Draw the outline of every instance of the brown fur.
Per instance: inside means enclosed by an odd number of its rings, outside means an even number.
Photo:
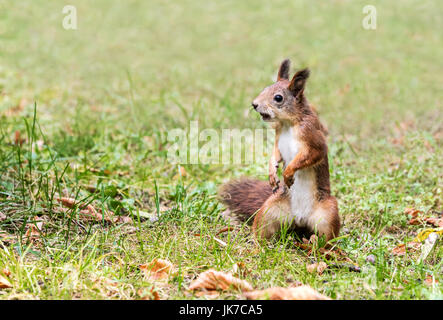
[[[226,205],[237,219],[244,222],[257,212],[266,200],[268,198],[272,195],[272,191],[270,185],[265,181],[247,178],[240,178],[242,179],[232,181],[222,186],[219,192],[220,201]]]
[[[270,186],[262,183],[245,179],[229,184],[224,187],[225,194],[229,194],[231,198],[223,197],[223,201],[231,211],[244,216],[249,216],[257,211],[252,227],[255,237],[269,239],[285,225],[293,229],[307,228],[310,232],[325,236],[327,241],[339,235],[340,224],[337,201],[330,193],[329,173],[326,138],[327,131],[318,119],[317,112],[311,108],[304,94],[305,85],[310,73],[307,68],[297,72],[289,82],[289,60],[284,60],[280,67],[276,83],[264,89],[260,95],[254,100],[252,105],[265,121],[272,122],[276,132],[276,140],[269,164],[269,178]],[[315,196],[315,202],[308,216],[294,216],[291,210],[291,198],[290,193],[298,190],[288,191],[294,181],[294,173],[300,170],[307,170],[312,167],[315,174],[315,190],[308,189],[299,191]],[[278,141],[283,128],[292,127],[293,141],[299,145],[298,152],[290,162],[283,164],[283,172],[284,184],[281,184],[277,175],[278,163],[283,161],[278,145]]]
[[[272,194],[266,201],[257,213],[257,215],[255,216],[252,228],[253,233],[259,238],[269,239],[276,233],[281,230],[284,225],[288,225],[288,222],[283,218],[290,212],[290,205],[288,197],[284,195],[280,194]],[[278,219],[274,218],[278,216]]]

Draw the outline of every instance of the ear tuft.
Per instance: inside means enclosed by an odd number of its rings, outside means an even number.
[[[307,68],[304,69],[299,71],[294,75],[288,88],[295,95],[293,96],[298,96],[301,92],[302,94],[305,87],[305,84],[310,74],[310,70]]]
[[[278,73],[277,81],[284,80],[282,79],[289,80],[289,75],[290,65],[291,63],[289,59],[285,59],[281,64]]]

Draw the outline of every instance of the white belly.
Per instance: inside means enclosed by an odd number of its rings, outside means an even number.
[[[316,184],[316,179],[314,170],[312,167],[296,171],[294,175],[294,182],[289,191],[290,193],[290,201],[292,218],[296,224],[302,226],[310,214],[312,213],[315,202]],[[300,150],[302,143],[293,132],[293,128],[288,128],[281,132],[278,143],[278,147],[281,155],[285,163],[286,167]]]

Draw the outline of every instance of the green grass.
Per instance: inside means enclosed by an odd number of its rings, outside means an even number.
[[[209,267],[228,272],[236,262],[243,262],[251,272],[244,277],[257,289],[287,285],[300,281],[335,299],[442,299],[442,240],[424,262],[418,262],[419,252],[409,252],[401,258],[390,254],[395,245],[411,241],[424,226],[408,226],[404,208],[413,207],[435,217],[443,211],[442,118],[443,51],[440,31],[443,27],[440,1],[371,1],[378,9],[377,31],[366,31],[362,27],[364,1],[311,2],[307,1],[232,1],[215,2],[183,1],[73,1],[78,10],[78,30],[69,31],[62,29],[62,3],[37,0],[16,2],[0,1],[0,211],[7,217],[0,222],[0,228],[9,240],[0,245],[0,270],[8,268],[13,289],[0,289],[0,299],[138,299],[140,291],[156,287],[163,299],[196,298],[185,291],[191,280]],[[361,269],[361,273],[333,268],[321,275],[308,273],[305,266],[315,259],[294,246],[292,234],[257,249],[252,243],[248,227],[218,235],[226,248],[211,237],[227,223],[218,217],[223,208],[215,197],[219,184],[242,175],[265,178],[267,158],[253,165],[184,165],[187,175],[180,178],[178,166],[167,162],[167,131],[174,128],[187,129],[191,120],[198,120],[200,128],[266,128],[254,112],[248,112],[251,100],[272,80],[283,57],[293,60],[293,68],[310,67],[312,71],[306,94],[331,132],[328,139],[332,191],[339,201],[343,237],[337,243]],[[78,208],[61,212],[56,196],[70,196],[99,208],[134,217],[135,225],[90,223],[77,219]],[[148,281],[137,267],[156,258],[169,259],[179,270],[166,286]],[[43,235],[38,243],[26,243],[25,227],[36,215],[44,219]],[[136,217],[141,211],[158,217],[158,221]],[[13,143],[16,130],[25,140],[22,146]],[[219,298],[233,299],[241,297],[238,293],[227,293]],[[430,275],[438,282],[429,286],[423,281]],[[365,261],[368,255],[375,256],[375,264]]]

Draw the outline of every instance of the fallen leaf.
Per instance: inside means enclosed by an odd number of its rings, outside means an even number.
[[[117,221],[111,217],[115,215],[112,211],[106,212],[108,213],[103,214],[101,210],[96,210],[91,204],[85,205],[79,204],[80,211],[79,212],[79,216],[84,219],[89,220],[100,222],[104,220],[105,221],[111,223]],[[73,208],[78,205],[78,202],[72,198],[63,197],[55,199],[63,205],[69,208]]]
[[[408,224],[413,225],[431,224],[432,225],[436,227],[443,227],[443,218],[429,217],[427,217],[419,216],[424,213],[422,211],[410,208],[406,208],[404,213],[412,217],[408,222]]]
[[[400,244],[391,251],[392,254],[401,256],[406,254],[406,245],[404,244]]]
[[[225,291],[230,289],[244,291],[251,291],[253,288],[247,281],[234,277],[231,273],[227,273],[214,270],[215,269],[211,269],[201,273],[196,280],[192,281],[189,287],[189,290],[194,291],[207,291],[220,290]]]
[[[175,272],[175,269],[172,263],[167,260],[161,259],[154,259],[154,260],[147,264],[143,264],[139,267],[144,273],[147,277],[153,280],[160,280],[167,279],[169,276]]]
[[[9,281],[9,280],[4,277],[0,275],[0,289],[8,288],[12,288],[12,284]]]
[[[235,229],[232,227],[225,227],[221,229],[215,234],[218,235],[225,232],[232,231]]]
[[[303,250],[307,250],[311,248],[310,247],[308,244],[304,243],[300,243],[296,241],[295,240],[294,245],[297,247]]]
[[[433,285],[435,283],[440,283],[431,275],[427,275],[424,281],[425,284],[429,286]]]
[[[26,231],[24,237],[27,241],[36,242],[40,240],[41,235],[43,227],[43,223],[44,223],[43,219],[37,216],[34,216],[33,220],[35,222],[31,222],[26,225]]]
[[[403,243],[396,246],[391,252],[393,255],[402,256],[406,254],[406,249],[408,249],[408,251],[415,251],[419,249],[421,245],[419,242],[412,241],[412,242],[407,243],[407,246]]]
[[[149,290],[139,289],[137,293],[141,298],[141,300],[161,300],[160,297],[159,293],[153,288],[152,288]]]
[[[425,221],[430,224],[434,225],[436,227],[443,227],[443,220],[442,218],[428,217],[430,218],[426,218]]]
[[[243,262],[238,262],[234,264],[232,268],[232,273],[241,277],[245,277],[247,275],[251,272],[251,270],[247,268],[245,263]]]
[[[0,210],[0,221],[3,221],[7,219],[6,215],[2,212]]]
[[[410,215],[413,218],[417,217],[420,212],[421,214],[421,211],[413,208],[405,208],[404,212],[406,215]]]
[[[328,266],[325,262],[321,261],[320,263],[316,263],[308,265],[307,267],[307,271],[310,273],[317,272],[317,274],[321,275],[328,267]]]
[[[7,277],[9,277],[11,273],[7,268],[4,268],[2,271],[3,274]]]
[[[410,225],[419,225],[423,223],[423,221],[419,218],[413,218],[409,220],[408,223]]]
[[[332,300],[326,296],[321,294],[312,288],[306,285],[302,285],[304,286],[286,288],[280,287],[275,287],[262,290],[258,290],[250,292],[244,294],[247,299],[254,300],[261,300],[265,299],[274,300]]]
[[[15,145],[19,145],[21,146],[26,140],[27,139],[21,138],[21,134],[19,130],[17,130],[16,132],[15,130],[14,139],[14,143]]]
[[[115,223],[121,223],[132,224],[133,222],[132,218],[131,218],[127,216],[118,216],[112,221]]]

